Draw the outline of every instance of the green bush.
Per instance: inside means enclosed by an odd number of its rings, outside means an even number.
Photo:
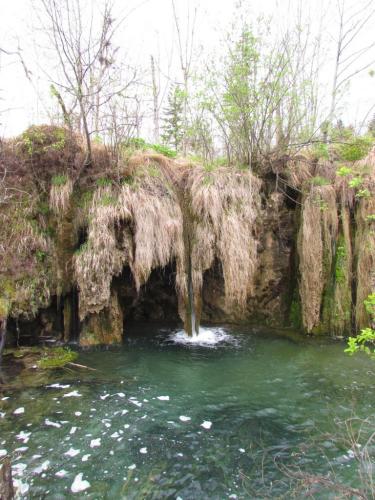
[[[357,161],[365,157],[368,153],[370,149],[373,144],[373,138],[366,136],[361,137],[355,137],[347,143],[339,145],[338,148],[338,153],[342,160],[349,161]]]
[[[177,156],[177,152],[168,147],[164,145],[156,144],[152,144],[151,147],[153,150],[165,156],[170,158],[174,158]]]

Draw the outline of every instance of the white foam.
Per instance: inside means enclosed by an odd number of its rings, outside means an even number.
[[[84,462],[88,461],[88,460],[91,455],[92,454],[86,454],[82,457],[82,461]]]
[[[84,474],[80,473],[78,474],[77,474],[71,486],[71,490],[73,493],[77,493],[85,490],[89,488],[91,484],[87,481],[82,479],[83,475]]]
[[[128,467],[129,470],[133,470],[137,467],[135,466],[137,465],[133,464],[129,466]]]
[[[178,331],[170,335],[168,338],[169,341],[172,341],[177,344],[196,346],[208,347],[212,348],[221,344],[238,344],[238,339],[227,333],[226,333],[224,329],[215,327],[209,328],[201,327],[197,336],[197,334],[190,336],[183,330]]]
[[[82,414],[82,412],[78,411],[77,410],[74,414],[76,415],[74,416],[81,416]]]
[[[7,454],[7,450],[5,449],[0,449],[0,458],[6,456]]]
[[[24,407],[20,407],[13,411],[14,415],[16,415],[23,414],[25,411]]]
[[[143,454],[147,454],[147,449],[148,448],[144,447],[140,449],[140,453]]]

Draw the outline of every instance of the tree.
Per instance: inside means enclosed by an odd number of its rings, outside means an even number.
[[[338,33],[336,41],[335,58],[328,122],[332,127],[335,117],[340,92],[345,84],[349,83],[351,79],[371,66],[375,61],[375,59],[365,60],[364,58],[375,46],[375,41],[369,44],[358,48],[358,39],[365,29],[374,18],[375,14],[375,8],[372,0],[367,1],[358,8],[358,4],[355,4],[354,10],[347,7],[347,0],[337,0],[338,22]],[[327,139],[329,138],[329,134],[327,134]]]
[[[53,95],[57,98],[63,113],[65,123],[70,126],[74,118],[75,109],[78,108],[78,123],[77,128],[83,132],[86,145],[86,157],[85,164],[91,164],[92,158],[91,134],[100,132],[100,117],[101,109],[124,90],[125,86],[113,76],[115,57],[117,49],[113,44],[113,39],[115,32],[119,25],[113,18],[110,0],[105,0],[103,11],[95,17],[93,5],[87,12],[87,3],[76,0],[42,0],[42,5],[47,22],[45,29],[52,48],[59,61],[59,67],[62,73],[58,76],[50,77]],[[66,100],[71,103],[68,107]]]
[[[171,89],[168,96],[168,104],[165,113],[162,138],[164,143],[173,146],[176,150],[179,150],[185,136],[183,119],[184,99],[184,95],[179,86],[175,84]]]
[[[182,126],[181,128],[182,136],[181,140],[182,144],[182,151],[185,157],[187,153],[187,140],[188,118],[188,107],[189,85],[192,69],[192,63],[194,44],[196,19],[197,15],[197,9],[194,9],[193,13],[191,14],[189,5],[188,7],[186,17],[187,20],[186,33],[185,37],[183,36],[181,24],[179,20],[176,8],[175,1],[171,0],[172,4],[173,18],[177,33],[180,66],[183,77],[183,91],[180,90],[180,96],[182,99]]]
[[[154,57],[151,54],[150,58],[151,62],[152,89],[153,101],[153,111],[154,133],[154,141],[156,144],[160,141],[159,118],[159,103],[160,85],[158,81],[157,81]]]

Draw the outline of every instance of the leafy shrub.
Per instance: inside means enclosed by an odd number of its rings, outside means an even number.
[[[346,161],[356,161],[361,159],[367,155],[373,143],[373,138],[366,136],[362,137],[355,137],[350,141],[344,144],[341,144],[338,148],[338,152],[341,158]]]
[[[152,144],[151,147],[153,150],[170,158],[174,158],[177,156],[177,152],[168,147],[164,145],[156,144]]]
[[[337,175],[341,176],[342,177],[348,176],[348,175],[352,174],[352,170],[351,168],[344,165],[337,169]]]

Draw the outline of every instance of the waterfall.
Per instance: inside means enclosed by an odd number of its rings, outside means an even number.
[[[189,252],[188,259],[188,306],[189,304],[188,310],[188,314],[190,314],[190,319],[191,331],[186,332],[190,335],[194,336],[199,334],[199,324],[196,320],[195,300],[194,293],[192,278],[192,272],[191,255]],[[190,251],[190,244],[189,249]]]

